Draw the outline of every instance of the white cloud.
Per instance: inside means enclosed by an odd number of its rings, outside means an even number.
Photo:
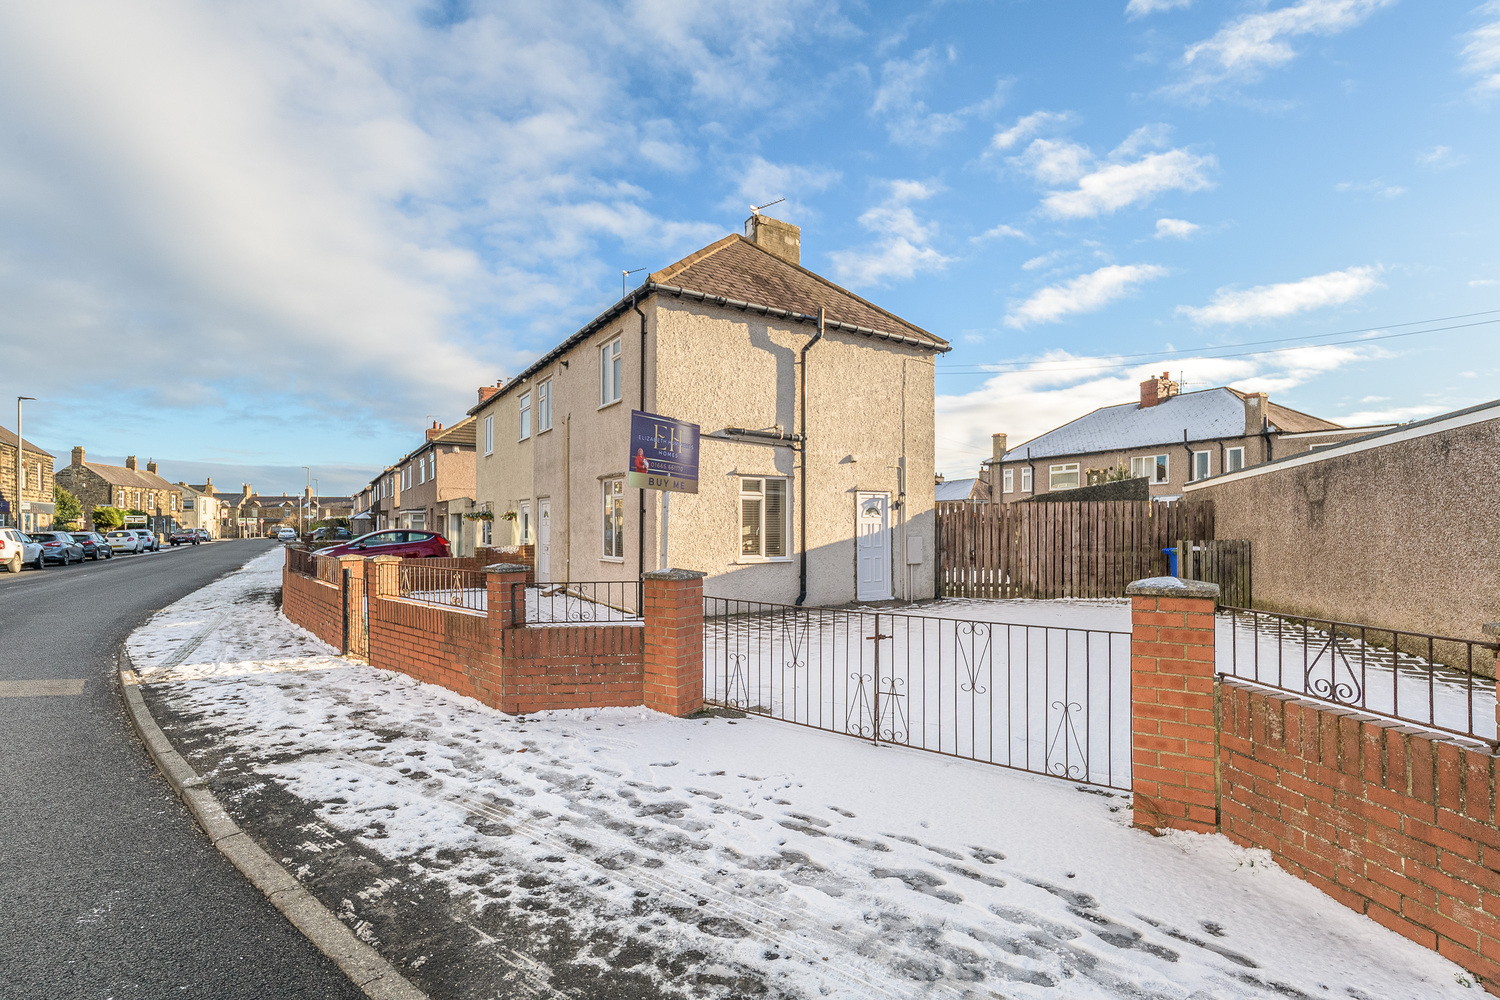
[[[861,226],[874,234],[874,245],[830,254],[840,281],[857,286],[879,285],[891,280],[906,280],[919,273],[943,268],[951,260],[929,245],[936,234],[936,226],[921,221],[911,207],[910,202],[925,200],[939,192],[939,187],[914,180],[896,180],[888,184],[888,194],[885,200],[863,213],[859,219]]]
[[[1044,184],[1055,185],[1075,182],[1087,173],[1094,156],[1087,146],[1062,139],[1034,139],[1022,153],[1010,159],[1009,163]]]
[[[1460,165],[1467,161],[1466,156],[1445,145],[1439,145],[1417,154],[1416,162],[1420,165],[1439,170],[1446,169]]]
[[[1194,0],[1129,0],[1126,9],[1127,17],[1136,18],[1159,12],[1189,7]]]
[[[829,168],[771,162],[760,156],[751,156],[735,179],[735,193],[720,201],[720,208],[732,212],[748,212],[750,205],[762,205],[782,198],[787,199],[770,214],[793,221],[804,208],[804,198],[830,188],[842,178],[839,171]]]
[[[1022,270],[1030,271],[1049,266],[1067,255],[1067,251],[1059,250],[1028,259],[1021,266]]]
[[[1275,398],[1350,365],[1384,356],[1374,345],[1300,348],[1244,358],[1187,357],[1153,361],[1121,368],[1119,358],[1053,352],[1011,371],[994,373],[971,392],[944,394],[941,362],[936,405],[936,468],[948,476],[973,476],[980,462],[991,455],[991,433],[1007,433],[1010,447],[1023,446],[1026,441],[1099,407],[1137,401],[1139,382],[1168,368],[1174,373],[1182,372],[1194,386],[1232,386],[1243,391],[1265,391]],[[1339,422],[1350,418],[1318,413]]]
[[[1350,268],[1290,282],[1258,286],[1240,292],[1225,288],[1217,291],[1208,305],[1201,307],[1178,306],[1177,312],[1201,324],[1241,323],[1280,318],[1315,309],[1348,303],[1382,286],[1377,279],[1380,268],[1367,266]]]
[[[1042,199],[1043,210],[1057,218],[1086,218],[1113,212],[1137,202],[1149,202],[1158,195],[1172,190],[1195,191],[1213,187],[1206,174],[1217,165],[1212,155],[1198,155],[1183,149],[1173,149],[1165,152],[1148,154],[1134,161],[1107,163],[1078,178],[1077,189],[1051,192]]]
[[[945,65],[957,61],[956,51],[950,48],[940,54],[934,46],[918,51],[911,59],[891,59],[882,65],[880,82],[870,108],[871,114],[885,118],[887,131],[892,141],[907,146],[931,145],[945,135],[962,129],[969,118],[988,113],[1003,103],[1005,84],[999,82],[989,98],[951,112],[937,112],[930,109],[921,95],[932,77]]]
[[[1478,12],[1496,18],[1477,28],[1467,36],[1467,42],[1462,50],[1464,72],[1478,78],[1474,88],[1477,94],[1484,96],[1500,93],[1500,0],[1492,0],[1478,8]]]
[[[1349,427],[1367,426],[1377,424],[1402,423],[1427,417],[1450,410],[1452,406],[1432,404],[1415,405],[1379,408],[1356,411],[1330,418],[1336,422]]]
[[[971,241],[977,243],[999,238],[1016,238],[1029,241],[1030,237],[1025,232],[1005,224],[1000,224],[977,236],[971,238]]]
[[[991,147],[996,150],[1004,151],[1012,148],[1048,126],[1066,124],[1072,121],[1074,117],[1071,112],[1056,113],[1043,110],[1023,116],[1012,126],[995,134],[991,142]]]
[[[1044,287],[1009,312],[1005,319],[1006,325],[1018,328],[1041,322],[1056,322],[1066,316],[1096,311],[1131,292],[1137,285],[1167,275],[1167,269],[1156,265],[1109,265],[1060,284]]]
[[[1380,180],[1374,180],[1363,182],[1340,182],[1334,185],[1335,192],[1348,193],[1367,194],[1373,197],[1388,200],[1401,196],[1408,191],[1405,187],[1398,185],[1392,185]]]
[[[1289,40],[1306,35],[1334,35],[1357,26],[1377,10],[1394,4],[1397,0],[1302,0],[1284,7],[1243,15],[1226,25],[1212,37],[1189,46],[1184,53],[1182,62],[1188,70],[1188,77],[1168,91],[1184,96],[1204,98],[1214,85],[1226,82],[1248,82],[1258,79],[1262,71],[1287,64],[1298,55]]]
[[[1200,227],[1196,224],[1184,220],[1172,218],[1162,218],[1157,220],[1155,227],[1155,238],[1186,238],[1199,231]]]
[[[1491,287],[1500,284],[1496,279],[1472,279],[1467,283],[1471,287]]]

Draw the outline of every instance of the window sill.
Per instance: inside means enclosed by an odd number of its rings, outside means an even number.
[[[795,560],[791,557],[765,557],[742,556],[727,565],[753,565],[776,564],[788,564]]]
[[[536,436],[539,436],[544,433],[550,432],[553,428],[550,426],[541,428],[536,432]]]
[[[603,403],[596,410],[603,410],[610,407],[618,405],[623,402],[623,397],[609,402]]]
[[[600,556],[600,562],[623,564],[625,561],[624,557],[614,557]]]

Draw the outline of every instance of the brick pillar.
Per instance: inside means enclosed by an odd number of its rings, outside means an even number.
[[[393,555],[380,555],[369,558],[370,584],[367,588],[367,593],[372,597],[392,597],[399,596],[399,566],[402,559]]]
[[[485,567],[487,609],[492,629],[509,629],[525,625],[525,603],[524,588],[516,585],[527,583],[530,573],[530,567],[513,563],[497,563]]]
[[[703,707],[702,579],[706,574],[691,570],[669,569],[644,573],[644,697],[646,707],[679,717],[692,714]]]
[[[1500,623],[1487,623],[1482,626],[1482,632],[1491,642],[1500,637]],[[1500,677],[1500,652],[1497,652],[1494,665],[1496,675]],[[1497,699],[1496,712],[1497,731],[1500,731],[1500,700]]]
[[[1214,833],[1218,828],[1217,757],[1218,735],[1215,714],[1215,650],[1214,613],[1220,588],[1215,584],[1160,576],[1132,583],[1125,589],[1132,602],[1131,678],[1132,682],[1132,778],[1135,826],[1152,830],[1171,829]]]
[[[341,588],[344,571],[349,571],[349,586],[344,598],[347,602],[344,611],[344,620],[347,624],[345,639],[346,655],[361,657],[366,655],[366,634],[364,624],[366,583],[365,558],[357,555],[345,554],[338,557],[339,575]]]

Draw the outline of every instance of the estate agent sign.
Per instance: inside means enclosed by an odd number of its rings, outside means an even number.
[[[695,494],[698,490],[699,425],[640,411],[631,411],[630,450],[627,480],[628,487]]]

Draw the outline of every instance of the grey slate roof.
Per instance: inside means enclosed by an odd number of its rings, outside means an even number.
[[[1245,407],[1242,396],[1226,386],[1169,397],[1154,406],[1142,407],[1136,402],[1100,408],[1006,452],[1003,461],[1026,460],[1029,450],[1031,458],[1056,457],[1181,444],[1185,433],[1190,442],[1243,436],[1245,429]],[[1316,430],[1310,423],[1326,430],[1339,426],[1271,404],[1268,408],[1274,430]],[[1293,427],[1280,426],[1276,420],[1284,411]]]
[[[977,479],[968,477],[967,479],[949,480],[936,484],[935,489],[935,502],[958,501],[964,501],[969,500]]]

